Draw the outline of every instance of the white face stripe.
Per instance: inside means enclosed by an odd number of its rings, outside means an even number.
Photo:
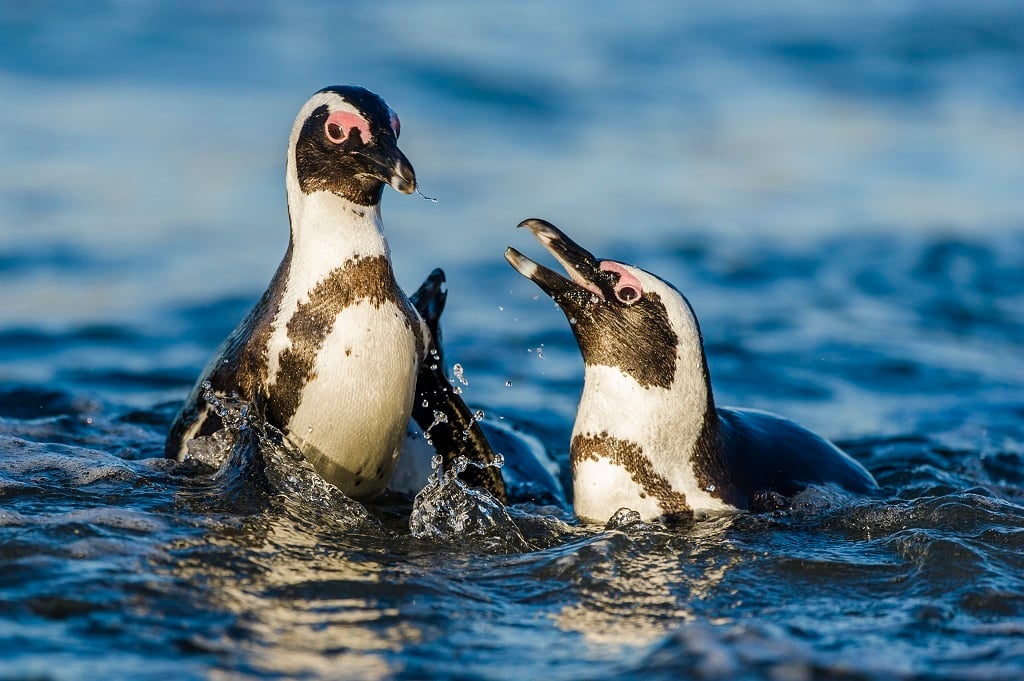
[[[289,198],[300,192],[297,172],[295,162],[295,151],[299,136],[306,121],[317,108],[326,105],[329,113],[340,112],[349,113],[364,118],[363,114],[359,110],[340,95],[333,92],[320,92],[311,97],[298,112],[293,124],[289,139],[286,163],[286,185]]]

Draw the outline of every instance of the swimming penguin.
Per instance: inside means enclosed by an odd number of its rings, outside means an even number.
[[[488,461],[494,456],[466,406],[428,360],[433,344],[430,331],[395,280],[379,209],[384,184],[409,194],[417,188],[413,167],[398,147],[399,119],[380,96],[356,86],[332,86],[315,93],[299,111],[291,132],[286,160],[286,185],[291,232],[287,251],[262,299],[222,345],[203,372],[172,425],[165,447],[166,457],[183,459],[189,439],[218,431],[223,425],[215,412],[202,398],[203,384],[208,381],[216,393],[236,393],[299,448],[321,476],[355,499],[368,499],[386,488],[399,456],[414,402],[428,401],[446,419],[440,428],[461,428],[470,433],[443,452],[448,459],[463,453]],[[490,467],[466,471],[497,496],[505,496],[500,473]]]
[[[505,258],[521,274],[534,282],[557,303],[568,319],[585,361],[585,377],[570,447],[574,486],[574,507],[580,520],[605,523],[622,506],[638,512],[645,520],[686,518],[698,514],[745,510],[774,495],[792,496],[810,484],[835,484],[853,493],[868,493],[878,486],[863,466],[823,438],[782,417],[760,411],[715,407],[699,323],[687,300],[672,285],[641,269],[612,260],[598,260],[547,221],[532,219],[522,223],[561,264],[569,275],[568,279],[509,248]]]

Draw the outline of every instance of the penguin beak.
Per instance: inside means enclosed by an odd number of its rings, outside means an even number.
[[[512,247],[506,249],[505,258],[519,273],[535,283],[560,305],[571,303],[581,307],[594,302],[594,296],[603,301],[606,297],[604,286],[607,274],[600,269],[598,260],[589,252],[573,241],[551,223],[540,219],[526,219],[518,225],[527,228],[565,269],[569,277],[564,277],[550,269],[535,262]]]
[[[380,144],[357,153],[368,161],[372,169],[372,175],[381,181],[389,185],[397,191],[406,194],[410,194],[416,190],[416,179],[414,170],[406,156],[399,150],[396,142],[386,137]]]

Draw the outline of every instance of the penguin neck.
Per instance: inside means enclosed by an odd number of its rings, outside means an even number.
[[[382,255],[390,261],[390,250],[383,231],[379,204],[363,206],[328,191],[318,191],[307,194],[297,190],[289,196],[289,212],[291,227],[289,250],[289,288],[296,293],[311,288],[347,261]]]
[[[676,360],[672,382],[668,387],[644,386],[617,367],[587,364],[584,376],[584,385],[573,435],[597,435],[603,433],[615,438],[632,442],[641,447],[645,456],[651,459],[657,469],[673,468],[691,463],[696,453],[709,441],[718,438],[718,423],[707,365],[699,330],[694,319],[693,327],[680,334],[675,350]]]

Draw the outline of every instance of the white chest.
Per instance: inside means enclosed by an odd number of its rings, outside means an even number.
[[[699,437],[706,404],[706,391],[701,384],[682,384],[678,381],[668,388],[642,386],[615,367],[587,366],[585,384],[573,431],[574,504],[578,517],[589,522],[605,522],[621,507],[639,512],[644,520],[654,520],[664,515],[678,514],[682,509],[698,513],[736,510],[712,495],[698,483],[692,464],[692,453]]]
[[[315,358],[310,376],[301,390],[297,406],[286,426],[289,437],[303,452],[324,478],[338,486],[347,494],[356,498],[371,496],[385,488],[394,468],[410,416],[419,361],[415,339],[403,313],[395,304],[388,302],[377,307],[367,302],[359,302],[341,312]]]

